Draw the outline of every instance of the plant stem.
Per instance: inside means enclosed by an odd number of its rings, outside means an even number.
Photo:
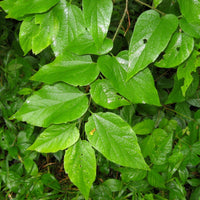
[[[120,28],[121,28],[123,22],[125,17],[128,10],[128,0],[126,0],[126,3],[123,15],[120,21],[116,31],[113,37],[112,41],[114,42],[114,40],[115,40]]]
[[[162,15],[165,15],[165,13],[151,6],[150,5],[143,2],[139,0],[134,0],[139,3],[140,3],[140,4],[150,8],[156,11]]]

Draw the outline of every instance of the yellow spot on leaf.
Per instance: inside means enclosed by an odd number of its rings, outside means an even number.
[[[94,130],[91,130],[89,134],[92,135],[93,135],[96,130],[96,128],[92,129]]]

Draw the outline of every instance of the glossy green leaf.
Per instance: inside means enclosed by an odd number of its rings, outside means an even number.
[[[98,113],[91,116],[86,124],[85,128],[88,140],[92,145],[95,148],[101,153],[108,159],[120,165],[135,168],[148,170],[148,167],[143,158],[141,153],[140,148],[137,142],[137,138],[134,132],[128,124],[124,121],[116,114],[107,112],[108,113]]]
[[[193,50],[194,46],[194,39],[184,33],[175,33],[172,38],[167,48],[166,47],[165,53],[163,57],[160,61],[155,63],[156,66],[164,68],[170,68],[175,67],[180,64],[188,58]]]
[[[100,55],[105,54],[112,50],[113,46],[113,43],[111,39],[107,39],[107,37],[103,42],[102,46],[101,46],[98,48],[97,48],[93,39],[91,35],[86,30],[86,32],[80,35],[72,41],[71,42],[66,48],[67,51],[70,51],[74,53],[79,55],[90,54]]]
[[[53,42],[53,38],[57,35],[59,29],[58,24],[59,26],[59,22],[58,20],[55,12],[54,11],[53,13],[54,9],[51,9],[50,11],[43,14],[39,14],[35,15],[35,24],[39,25],[39,29],[37,34],[33,37],[32,42],[32,50],[34,54],[38,54],[39,53],[46,48]]]
[[[25,55],[32,49],[32,41],[34,36],[38,34],[39,28],[35,23],[35,22],[34,18],[29,18],[29,17],[25,19],[22,23],[20,27],[19,38],[20,45],[22,49],[23,50]]]
[[[48,0],[50,1],[42,0],[32,0],[31,3],[29,1],[25,0],[5,0],[0,2],[0,7],[1,7],[8,13],[7,18],[10,18],[19,19],[25,16],[26,15],[38,13],[42,13],[48,11],[48,10],[59,2],[59,0]]]
[[[33,80],[40,81],[51,84],[57,82],[62,81],[75,86],[79,85],[81,86],[90,84],[90,83],[96,79],[99,73],[99,71],[96,63],[93,63],[91,58],[89,55],[85,56],[77,56],[77,55],[66,52],[65,54],[61,55],[58,56],[53,62],[42,67],[31,79]]]
[[[56,36],[53,40],[52,47],[55,54],[57,57],[59,54],[63,54],[64,49],[76,38],[85,31],[84,21],[83,16],[81,9],[76,6],[69,3],[64,0],[60,0],[60,2],[54,7],[53,12],[55,16],[56,16],[59,23],[59,25],[58,32]]]
[[[77,129],[75,124],[71,124],[67,125],[65,124],[62,124],[58,125],[52,125],[42,132],[36,140],[28,149],[29,150],[35,150],[39,152],[46,153],[52,153],[56,152],[60,150],[63,150],[69,147],[75,143],[79,138],[79,130]]]
[[[112,192],[117,192],[121,191],[122,187],[122,182],[120,180],[114,179],[109,179],[107,180],[102,184],[109,188]]]
[[[82,3],[84,16],[87,28],[91,34],[94,40],[97,47],[103,46],[102,45],[103,41],[105,38],[107,34],[109,25],[110,23],[113,6],[113,5],[111,0],[100,0],[102,1],[96,0],[83,0]]]
[[[145,119],[147,120],[143,120],[143,121],[136,124],[133,128],[134,132],[139,135],[145,135],[151,133],[153,130],[155,125],[154,121],[150,119]]]
[[[11,119],[16,119],[27,122],[33,125],[38,126],[47,127],[52,124],[56,124],[65,123],[77,119],[83,115],[86,111],[88,107],[88,100],[85,94],[78,90],[78,89],[63,83],[59,83],[52,86],[47,85],[43,87],[43,88],[36,92],[30,97],[25,102],[22,106],[19,111],[12,116]]]
[[[152,170],[148,172],[148,180],[149,184],[153,186],[153,187],[160,188],[165,188],[165,181],[163,177],[157,172],[153,170]]]
[[[117,93],[110,82],[108,80],[104,79],[102,80],[98,80],[93,83],[90,88],[91,88],[90,91],[92,99],[97,103],[97,104],[109,109],[115,109],[119,107],[124,105],[128,105],[130,104],[126,99],[119,95]]]
[[[182,14],[186,19],[189,23],[196,24],[200,25],[200,4],[199,0],[186,0],[188,1],[182,0],[178,0],[179,6],[180,6],[180,10]]]
[[[183,18],[179,20],[179,24],[182,30],[187,34],[192,37],[196,38],[200,38],[200,25],[196,25],[186,22],[188,21],[184,18]]]
[[[142,13],[139,17],[136,23],[133,34],[131,40],[129,50],[129,56],[128,75],[128,79],[129,79],[140,71],[147,67],[148,65],[156,60],[161,52],[165,49],[173,33],[176,29],[178,25],[177,17],[171,14],[168,14],[161,18],[157,12],[153,10],[149,10]]]
[[[177,74],[178,79],[181,80],[179,79],[184,79],[184,84],[185,85],[181,86],[181,91],[182,89],[183,96],[185,96],[187,90],[191,83],[192,83],[193,79],[192,72],[195,72],[197,67],[199,66],[196,63],[197,58],[200,54],[199,52],[195,51],[194,51],[187,61],[188,62],[184,63],[178,67]]]
[[[153,78],[149,69],[146,69],[142,71],[128,81],[126,81],[127,73],[125,69],[124,69],[127,65],[120,64],[117,58],[108,56],[103,56],[99,58],[97,63],[100,69],[100,70],[103,74],[111,83],[114,89],[133,103],[145,103],[159,106],[160,105],[159,100],[159,98],[155,87]],[[122,59],[121,62],[124,62],[124,59]]]
[[[84,195],[85,199],[88,199],[91,186],[95,179],[96,175],[96,163],[95,152],[87,141],[83,141],[79,140],[76,144],[71,147],[66,151],[64,159],[64,168],[70,179],[79,189],[82,193]]]

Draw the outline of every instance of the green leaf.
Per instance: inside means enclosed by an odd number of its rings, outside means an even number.
[[[83,16],[81,9],[76,6],[69,3],[64,0],[60,0],[60,2],[53,8],[53,12],[55,16],[56,16],[59,23],[59,28],[58,32],[56,36],[53,40],[52,47],[55,54],[57,56],[64,53],[64,49],[76,38],[85,31],[85,28]]]
[[[47,85],[43,87],[43,88],[36,92],[30,97],[25,102],[22,106],[19,111],[12,116],[11,119],[17,119],[21,121],[26,121],[26,122],[36,126],[48,127],[49,125],[54,124],[66,123],[66,122],[75,120],[82,116],[86,111],[88,107],[88,100],[85,94],[79,91],[78,89],[63,83],[59,83],[52,86]]]
[[[107,180],[102,184],[109,188],[112,192],[117,192],[121,191],[122,187],[122,182],[120,180],[114,179],[109,179]]]
[[[184,79],[184,85],[180,87],[182,91],[184,97],[188,88],[191,84],[193,80],[192,72],[196,72],[196,68],[198,67],[198,64],[196,64],[197,62],[196,63],[197,58],[200,54],[198,51],[194,51],[187,61],[188,62],[184,63],[178,67],[177,72],[177,77],[179,80]]]
[[[103,56],[98,59],[97,63],[100,69],[100,70],[103,74],[111,83],[114,89],[122,95],[133,103],[141,103],[145,104],[145,103],[159,106],[160,104],[158,95],[157,91],[155,87],[153,78],[149,69],[146,69],[142,71],[132,78],[130,80],[126,81],[127,73],[125,69],[124,68],[128,65],[124,65],[118,62],[117,58],[108,56]],[[123,62],[123,58],[121,61]]]
[[[25,19],[22,23],[20,27],[19,38],[20,45],[24,53],[25,56],[32,48],[32,41],[34,36],[38,34],[39,29],[38,25],[35,24],[35,22],[34,18],[33,18],[27,17],[29,18],[25,18]]]
[[[102,46],[101,46],[98,48],[97,48],[93,39],[91,35],[86,30],[86,32],[80,35],[72,41],[71,42],[66,48],[67,51],[70,51],[74,53],[79,55],[90,54],[100,55],[105,54],[112,50],[113,46],[113,43],[111,39],[107,39],[107,37],[103,42]]]
[[[194,47],[194,39],[184,33],[175,33],[170,41],[168,46],[165,51],[165,53],[163,57],[160,61],[155,63],[156,66],[164,68],[170,68],[175,67],[180,64],[187,59],[190,55]]]
[[[51,188],[55,190],[60,190],[61,188],[61,187],[58,181],[54,176],[55,175],[53,175],[49,173],[45,174],[43,174],[41,178],[42,183]]]
[[[122,168],[119,170],[121,173],[121,177],[123,182],[126,183],[130,183],[130,182],[143,180],[146,176],[147,175],[147,171],[139,169],[126,168]]]
[[[160,188],[165,188],[165,181],[163,177],[157,172],[153,170],[152,170],[148,172],[148,176],[147,176],[149,184],[153,186],[153,187]]]
[[[117,94],[117,93],[110,82],[108,80],[104,79],[102,80],[98,80],[93,83],[90,88],[91,88],[90,91],[92,99],[97,103],[97,104],[109,109],[115,109],[121,106],[125,105],[129,105],[130,103],[125,99],[121,96]]]
[[[154,128],[155,124],[153,120],[149,119],[145,119],[147,120],[143,120],[143,121],[136,124],[133,128],[134,132],[139,135],[146,135],[152,132]]]
[[[192,193],[190,197],[190,200],[200,200],[200,186],[196,188],[195,189]]]
[[[16,1],[10,0],[5,0],[0,2],[0,7],[1,7],[8,13],[7,18],[10,18],[19,19],[25,16],[26,15],[38,13],[42,13],[48,11],[48,10],[59,2],[59,0],[52,0],[48,1],[44,0],[32,0],[31,3],[29,1],[25,0],[14,0]]]
[[[84,16],[87,28],[91,34],[94,40],[97,47],[103,46],[102,45],[103,41],[105,38],[108,31],[108,29],[110,22],[112,13],[113,5],[111,0],[100,0],[102,1],[96,0],[83,0],[82,3]]]
[[[58,125],[53,125],[49,127],[39,135],[39,136],[33,144],[27,149],[30,150],[35,150],[39,152],[46,153],[52,153],[56,152],[60,150],[63,150],[73,145],[79,138],[79,130],[77,129],[75,124],[70,124],[68,125],[62,124]]]
[[[24,166],[28,174],[33,175],[31,176],[36,176],[38,173],[38,168],[35,162],[30,158],[26,158],[25,160],[24,158]]]
[[[200,38],[200,25],[196,25],[186,22],[188,21],[184,18],[183,18],[179,20],[179,24],[182,30],[187,34],[192,37],[196,38]]]
[[[93,63],[91,58],[89,55],[85,56],[77,56],[77,55],[66,52],[65,54],[61,55],[60,55],[51,63],[44,66],[31,78],[32,80],[41,81],[50,84],[61,81],[63,81],[67,83],[75,86],[80,85],[80,86],[87,85],[94,81],[97,77],[99,73],[96,63]]]
[[[32,50],[34,54],[38,54],[39,53],[46,48],[53,42],[53,38],[56,36],[59,29],[59,22],[58,20],[55,12],[54,11],[53,13],[54,9],[51,9],[51,10],[43,14],[39,14],[35,15],[35,24],[39,25],[39,29],[37,34],[33,37],[32,42]]]
[[[155,8],[161,3],[162,3],[163,0],[153,0],[153,4]]]
[[[154,164],[158,165],[165,164],[167,161],[167,154],[171,152],[172,148],[173,134],[171,133],[167,133],[162,129],[158,128],[154,130],[152,135],[153,139],[153,143],[151,145],[155,146],[154,147],[150,155],[151,160]]]
[[[129,51],[129,56],[128,75],[127,79],[129,79],[140,71],[147,67],[148,65],[156,60],[161,52],[165,49],[173,33],[176,29],[178,25],[178,21],[176,15],[168,14],[161,18],[157,12],[153,10],[149,10],[142,13],[139,17],[136,23],[133,34],[131,39]]]
[[[178,0],[179,6],[180,6],[180,10],[182,14],[186,19],[189,23],[196,24],[200,25],[200,2],[197,0],[188,0],[186,1],[182,0]]]
[[[83,141],[79,140],[76,144],[71,147],[66,151],[64,159],[64,168],[70,179],[79,189],[82,193],[84,195],[85,199],[88,199],[89,194],[91,186],[95,179],[96,175],[96,163],[95,152],[87,141]]]
[[[145,169],[145,170],[149,169],[142,156],[139,145],[138,146],[137,138],[134,132],[128,124],[124,121],[116,114],[107,112],[108,113],[98,113],[91,116],[86,124],[85,128],[88,140],[92,145],[95,148],[107,158],[111,161],[124,166],[141,169]]]

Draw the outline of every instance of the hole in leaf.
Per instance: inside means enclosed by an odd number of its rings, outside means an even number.
[[[180,49],[180,47],[177,47],[176,50],[179,51]]]
[[[146,44],[147,43],[147,39],[143,39],[143,43]]]

